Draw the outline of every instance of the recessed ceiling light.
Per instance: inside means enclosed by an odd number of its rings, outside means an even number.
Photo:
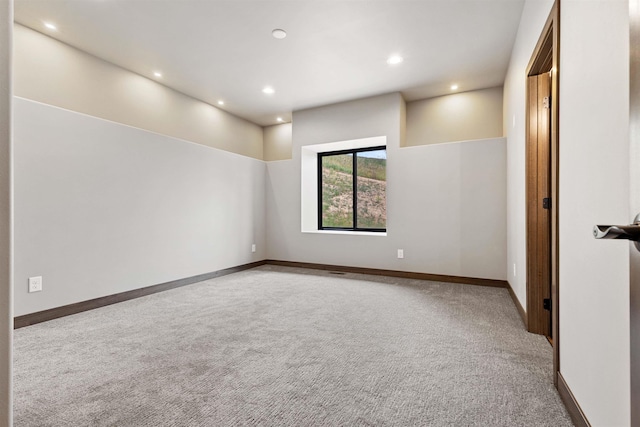
[[[399,64],[403,62],[403,58],[401,56],[397,55],[392,55],[387,59],[387,63],[391,65],[395,65]]]
[[[451,86],[451,90],[456,90],[460,87],[456,84],[455,84]]]
[[[220,100],[218,101],[218,105],[224,105],[225,104],[224,101]]]
[[[44,24],[46,28],[50,29],[51,30],[57,30],[57,26],[49,22],[45,22]]]
[[[152,74],[154,74],[154,76],[159,78],[162,77],[162,73],[161,73],[157,71],[156,71]]]
[[[284,39],[287,35],[286,31],[281,29],[274,29],[272,32],[272,36],[277,39]]]
[[[264,88],[263,88],[262,92],[266,94],[274,94],[275,92],[275,91],[272,87],[268,86]]]
[[[282,117],[277,117],[277,121],[279,122],[283,122],[284,121]]]

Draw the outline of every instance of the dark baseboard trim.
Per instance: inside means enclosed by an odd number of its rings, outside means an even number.
[[[377,269],[321,264],[299,262],[272,260],[265,260],[267,264],[291,267],[343,272],[406,278],[453,283],[476,285],[503,288],[509,288],[508,282],[501,280],[475,278],[434,274]]]
[[[14,322],[14,329],[16,329],[70,315],[149,295],[160,292],[188,285],[202,281],[238,272],[260,266],[266,264],[264,260],[199,275],[164,283],[124,292],[64,306],[25,315],[15,317]]]
[[[591,427],[591,425],[580,407],[562,375],[559,371],[557,374],[558,380],[557,388],[561,398],[573,422],[576,427]]]
[[[249,269],[267,264],[292,267],[375,275],[444,282],[506,288],[512,292],[509,285],[506,281],[499,280],[475,278],[411,272],[320,264],[272,260],[264,260],[225,269],[173,281],[111,295],[25,315],[14,317],[14,329],[20,328],[74,314],[157,293]]]
[[[508,290],[511,297],[518,311],[526,329],[528,330],[528,325],[527,316],[525,311],[519,300],[516,295],[510,283],[508,282],[507,281],[508,286]]]

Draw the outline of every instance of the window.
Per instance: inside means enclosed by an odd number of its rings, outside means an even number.
[[[378,231],[382,232],[386,231],[386,146],[318,153],[318,230]]]

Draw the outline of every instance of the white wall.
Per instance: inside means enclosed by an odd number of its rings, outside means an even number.
[[[267,226],[268,258],[272,259],[408,271],[494,279],[505,279],[506,234],[505,219],[506,205],[505,144],[502,138],[460,143],[400,148],[403,100],[398,93],[301,111],[294,113],[293,144],[293,159],[267,163]],[[387,236],[343,235],[301,232],[300,206],[301,146],[370,137],[387,136]],[[397,248],[405,249],[405,259],[396,259]]]
[[[409,102],[406,105],[406,123],[407,131],[406,146],[410,146],[501,137],[503,136],[503,87],[495,87],[486,89],[457,93],[433,98]]]
[[[222,269],[264,259],[266,252],[264,225],[265,200],[264,193],[265,164],[261,161],[20,98],[15,99],[15,314],[20,315]],[[43,292],[27,294],[27,278],[43,275]],[[257,253],[251,253],[251,243],[257,243]]]
[[[629,292],[628,244],[624,242],[598,241],[592,238],[591,231],[594,224],[628,224],[633,218],[629,214],[629,136],[628,132],[629,50],[628,0],[563,0],[561,9],[560,106],[560,172],[559,235],[560,251],[560,370],[592,426],[628,426],[630,422]]]
[[[0,426],[10,426],[12,422],[12,349],[13,315],[11,276],[11,258],[12,254],[11,241],[11,134],[12,130],[11,119],[11,61],[12,39],[13,1],[2,1],[0,5]]]
[[[504,86],[504,134],[507,139],[507,278],[522,306],[526,309],[526,215],[525,192],[525,116],[526,94],[526,69],[553,4],[553,0],[529,0],[525,3]],[[514,263],[516,267],[516,275],[513,272]]]
[[[269,126],[263,128],[264,160],[269,161],[286,160],[292,158],[292,123],[285,123]]]
[[[126,70],[23,26],[15,24],[15,76],[14,83],[16,96],[22,97],[80,112],[205,145],[260,159],[263,155],[262,131],[261,127],[210,105],[187,96],[147,78]]]
[[[560,368],[562,374],[589,421],[595,426],[628,426],[630,422],[629,379],[629,312],[627,243],[594,240],[590,231],[596,223],[629,223],[628,132],[628,2],[624,0],[563,0],[561,5],[560,66],[559,210]],[[505,84],[504,123],[507,138],[508,176],[507,214],[508,234],[508,278],[522,304],[526,308],[525,144],[525,109],[526,69],[553,2],[548,0],[528,0],[525,5]],[[512,275],[512,266],[517,265],[517,277]]]

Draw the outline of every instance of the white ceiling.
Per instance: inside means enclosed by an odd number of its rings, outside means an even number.
[[[277,115],[290,120],[291,111],[379,94],[400,91],[408,101],[451,93],[450,84],[457,83],[462,91],[502,85],[519,22],[524,0],[256,0],[15,0],[15,20],[20,23],[196,98],[214,105],[222,98],[225,102],[223,109],[261,125],[275,124]],[[402,64],[391,66],[385,62],[392,53],[405,57]],[[286,29],[288,36],[282,40],[273,39],[270,32],[276,28]],[[50,31],[43,26],[45,21],[56,23],[58,31]],[[269,84],[277,92],[266,96],[261,90]],[[160,80],[153,76],[154,69],[163,72]]]

